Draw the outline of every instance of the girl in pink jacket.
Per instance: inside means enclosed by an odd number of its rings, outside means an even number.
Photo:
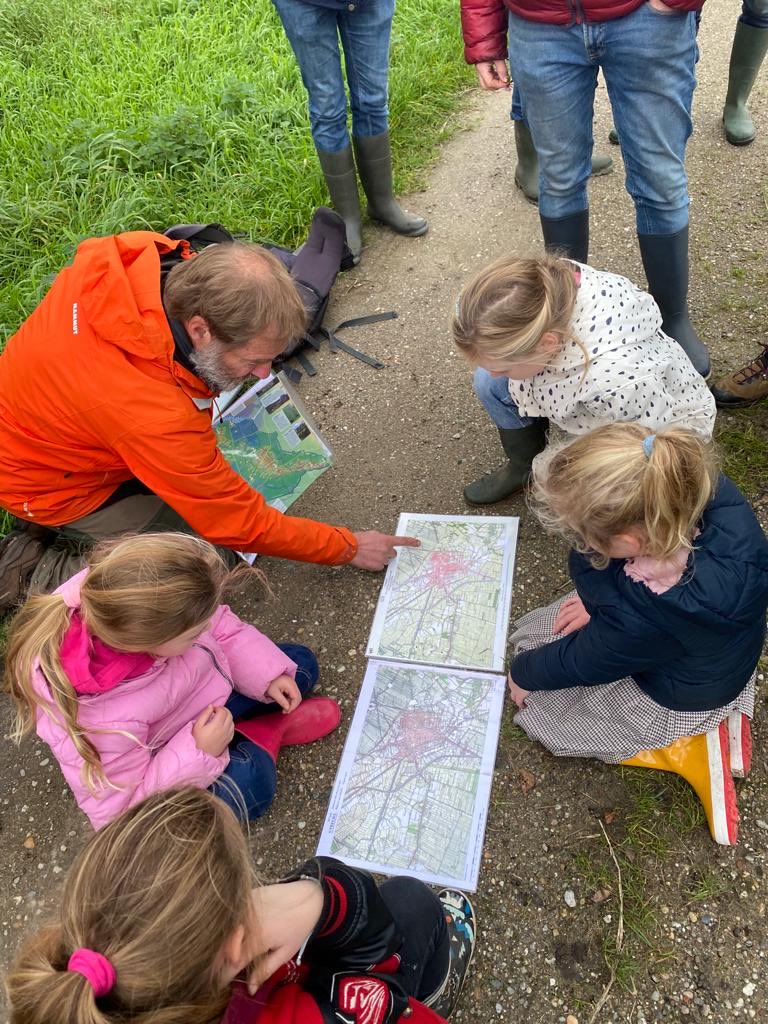
[[[267,811],[276,789],[275,762],[281,745],[311,742],[331,732],[340,723],[339,705],[325,697],[302,701],[318,680],[318,666],[313,652],[300,645],[276,645],[220,602],[232,575],[212,545],[194,536],[161,532],[124,538],[95,549],[86,568],[52,594],[30,597],[10,626],[5,677],[17,711],[13,734],[17,742],[33,728],[53,751],[81,809],[98,829],[152,792],[183,784],[211,789],[242,817],[256,817]]]

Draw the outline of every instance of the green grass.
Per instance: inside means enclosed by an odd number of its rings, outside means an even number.
[[[574,855],[574,867],[587,893],[608,889],[614,894],[612,900],[601,905],[612,914],[613,920],[604,933],[602,951],[606,964],[615,971],[617,985],[631,992],[637,977],[672,956],[673,952],[664,938],[660,907],[663,891],[658,884],[675,850],[679,848],[680,838],[697,828],[706,827],[706,819],[698,799],[685,781],[675,776],[639,769],[623,768],[622,776],[627,792],[627,804],[616,826],[608,829],[622,876],[624,940],[621,950],[616,949],[616,930],[618,908],[616,869],[605,845],[593,840],[588,850],[581,850]],[[689,900],[703,902],[719,894],[721,879],[712,873],[694,877],[687,893]]]
[[[715,438],[719,446],[723,461],[723,468],[749,499],[753,500],[765,494],[768,482],[768,404],[762,403],[752,407],[728,413],[719,412],[715,430]]]
[[[160,228],[179,221],[217,221],[255,237],[294,245],[304,236],[313,208],[328,200],[310,140],[305,95],[293,56],[270,0],[236,4],[215,0],[135,0],[131,5],[109,0],[4,0],[0,8],[0,247],[4,265],[0,294],[0,343],[38,303],[52,274],[69,261],[78,242],[88,236],[146,227]],[[398,189],[414,187],[438,140],[448,133],[458,94],[472,79],[462,59],[457,5],[437,0],[400,0],[393,29],[391,73],[391,121]]]

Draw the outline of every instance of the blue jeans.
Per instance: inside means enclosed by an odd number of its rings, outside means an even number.
[[[270,806],[276,791],[276,766],[269,754],[252,742],[236,734],[229,747],[230,762],[221,777],[210,787],[210,791],[223,800],[239,818],[243,818],[243,804],[249,820],[264,814]],[[314,653],[304,645],[280,644],[280,649],[298,665],[295,680],[303,697],[313,689],[319,677],[319,667]],[[234,690],[225,705],[236,720],[281,712],[276,704],[257,701]]]
[[[388,79],[389,49],[394,0],[357,0],[354,11],[332,9],[297,0],[273,0],[298,63],[304,85],[308,94],[311,131],[317,149],[336,153],[350,144],[347,128],[347,104],[339,45],[341,39],[352,114],[352,130],[355,137],[370,137],[388,130]]]
[[[673,235],[687,226],[689,204],[684,160],[686,144],[692,130],[691,113],[697,54],[695,13],[659,14],[646,2],[628,15],[611,20],[562,26],[533,22],[509,13],[508,26],[510,67],[521,94],[522,103],[540,163],[540,214],[554,220],[575,215],[588,208],[587,185],[591,168],[593,107],[598,71],[602,67],[626,169],[626,186],[635,204],[637,231],[641,234]]]
[[[508,377],[494,377],[486,370],[479,368],[474,372],[473,385],[475,393],[495,425],[501,429],[517,429],[528,426],[536,421],[535,417],[521,416],[508,390]]]
[[[751,27],[768,29],[768,0],[743,0],[742,7],[742,14],[738,20]]]

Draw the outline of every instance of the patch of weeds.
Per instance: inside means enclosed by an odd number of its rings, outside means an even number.
[[[692,902],[708,902],[718,898],[730,889],[730,883],[720,875],[712,871],[701,870],[692,872],[687,892],[688,899]]]
[[[185,165],[196,165],[206,160],[211,142],[211,138],[201,121],[200,115],[190,107],[182,105],[169,114],[157,115],[151,119],[145,138],[136,150],[134,166],[137,171],[142,172],[167,169],[175,170]]]
[[[500,739],[506,743],[514,740],[527,738],[525,731],[514,723],[512,714],[503,713],[500,729]]]
[[[250,82],[244,82],[238,79],[231,77],[225,81],[220,100],[220,109],[227,114],[240,114],[256,107],[258,103],[258,93],[255,85]]]
[[[721,449],[724,471],[749,498],[754,498],[764,492],[768,478],[768,435],[766,428],[768,413],[764,407],[756,406],[749,409],[734,411],[726,416],[718,416],[714,436]]]

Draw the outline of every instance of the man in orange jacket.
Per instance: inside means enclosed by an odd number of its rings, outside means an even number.
[[[304,328],[304,310],[288,273],[272,255],[259,247],[238,243],[215,245],[194,256],[187,243],[150,232],[140,231],[87,240],[79,246],[72,264],[59,273],[46,296],[0,354],[0,505],[25,523],[55,528],[59,535],[82,544],[127,531],[174,529],[196,532],[218,546],[305,561],[380,570],[394,557],[397,545],[418,542],[373,531],[357,532],[275,511],[230,467],[219,451],[211,424],[211,398],[251,376],[266,377],[273,361]]]

